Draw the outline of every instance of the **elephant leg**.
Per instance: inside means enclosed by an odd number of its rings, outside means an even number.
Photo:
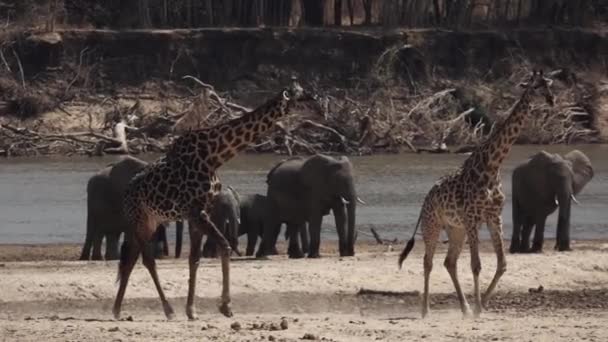
[[[179,258],[181,255],[183,236],[184,222],[182,221],[176,221],[175,226],[176,224],[176,235],[175,258]]]
[[[262,237],[262,241],[258,250],[255,257],[263,257],[268,255],[272,255],[276,250],[276,243],[278,236],[280,232],[281,223],[273,219],[271,222],[265,222]]]
[[[162,254],[165,256],[169,256],[169,247],[168,243],[167,230],[168,224],[164,224],[158,228],[162,231],[161,232],[159,236],[159,241],[162,245]]]
[[[217,256],[217,247],[215,243],[211,238],[207,237],[207,238],[204,245],[203,246],[202,253],[202,257],[205,258],[216,258]]]
[[[545,228],[546,218],[545,216],[539,216],[536,220],[535,234],[532,247],[530,251],[534,253],[538,253],[542,252],[543,245],[544,241],[544,232]]]
[[[526,217],[524,221],[521,235],[521,239],[519,252],[522,253],[526,253],[530,252],[530,239],[532,231],[535,227],[534,223],[531,218],[527,217]]]
[[[309,236],[308,229],[308,225],[309,224],[305,223],[301,226],[300,231],[300,237],[301,241],[302,249],[304,253],[309,253],[310,249]]]
[[[322,222],[323,216],[319,214],[312,216],[309,222],[310,244],[309,252],[308,257],[311,258],[320,258],[320,253],[319,251],[320,247],[320,230]]]
[[[259,232],[254,229],[254,227],[249,226],[249,230],[247,232],[247,241],[246,256],[252,256],[254,253],[258,238]]]
[[[119,246],[118,244],[120,236],[120,233],[116,234],[108,234],[106,237],[106,248],[105,259],[108,260],[115,260],[119,259]]]
[[[102,255],[101,248],[104,236],[104,235],[100,233],[96,233],[94,237],[93,238],[93,245],[92,260],[102,260]]]
[[[91,250],[93,241],[92,237],[90,237],[88,233],[85,239],[85,240],[79,260],[89,260],[89,259],[91,255]]]
[[[297,224],[289,223],[286,228],[289,235],[289,241],[288,254],[289,258],[293,258],[295,259],[304,257],[304,253],[300,247],[300,239],[299,232],[303,229],[302,224]]]
[[[519,209],[514,200],[512,211],[512,215],[513,225],[511,241],[509,252],[513,254],[514,253],[521,253],[522,231],[523,220],[521,217],[521,212],[520,214],[521,209]]]
[[[156,231],[155,235],[151,243],[153,246],[153,254],[155,258],[161,258],[165,255],[168,255],[168,246],[165,246],[163,242],[167,240],[166,233],[166,226],[163,224],[159,224]]]
[[[277,249],[276,246],[281,229],[282,224],[278,223],[275,228],[271,231],[270,245],[269,252],[270,255],[277,255],[279,254]]]

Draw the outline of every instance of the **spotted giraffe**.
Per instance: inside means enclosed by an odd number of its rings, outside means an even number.
[[[256,109],[236,119],[208,128],[190,131],[177,138],[169,148],[165,156],[150,164],[133,178],[129,184],[125,194],[123,206],[125,215],[129,223],[129,229],[125,234],[125,241],[122,247],[118,273],[119,287],[113,309],[114,316],[119,319],[122,302],[130,274],[141,252],[143,263],[148,270],[155,284],[167,318],[173,318],[173,309],[165,297],[156,270],[153,254],[146,244],[152,239],[158,224],[165,221],[188,220],[191,245],[189,261],[189,285],[186,312],[189,319],[196,319],[195,309],[193,304],[196,282],[196,275],[200,257],[202,235],[207,234],[218,243],[221,249],[222,293],[220,312],[228,317],[233,315],[230,307],[229,272],[230,246],[216,226],[210,221],[209,214],[214,196],[220,192],[221,186],[216,170],[263,134],[272,128],[275,121],[287,115],[295,106],[307,107],[320,113],[320,107],[314,96],[307,94],[295,81],[292,85]]]
[[[464,316],[470,315],[469,305],[462,292],[457,275],[457,261],[466,237],[469,243],[474,284],[475,316],[479,316],[489,299],[502,274],[506,271],[506,263],[502,237],[502,225],[501,214],[505,197],[501,189],[500,167],[520,133],[530,113],[530,102],[534,94],[542,95],[551,107],[554,101],[550,86],[552,82],[541,73],[534,70],[528,82],[520,84],[524,89],[520,98],[511,109],[511,113],[505,120],[464,162],[461,168],[439,180],[431,189],[425,198],[414,234],[399,257],[400,267],[414,245],[416,231],[420,225],[425,243],[424,268],[424,293],[422,305],[422,317],[427,316],[429,309],[429,279],[433,264],[433,257],[441,230],[445,229],[450,242],[444,264],[453,282],[460,304]],[[479,275],[481,268],[478,234],[480,226],[484,222],[488,225],[494,250],[497,256],[497,268],[495,274],[482,299],[479,287]]]

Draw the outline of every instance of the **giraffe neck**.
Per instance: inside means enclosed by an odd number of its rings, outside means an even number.
[[[210,141],[207,159],[210,166],[216,169],[225,163],[272,128],[277,120],[286,115],[289,111],[289,103],[283,99],[282,94],[278,97],[270,100],[254,110],[238,118],[216,126],[208,130],[207,133]]]
[[[513,144],[514,144],[527,120],[529,111],[530,101],[529,91],[526,90],[518,101],[514,105],[510,114],[481,146],[469,157],[469,162],[474,164],[480,171],[494,175],[498,174],[500,166],[509,153]]]

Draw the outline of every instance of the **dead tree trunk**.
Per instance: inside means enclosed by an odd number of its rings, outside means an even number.
[[[304,21],[306,25],[315,26],[322,26],[324,17],[324,0],[306,0],[302,1]]]
[[[337,26],[341,26],[342,24],[342,0],[335,0],[334,3],[334,24]]]

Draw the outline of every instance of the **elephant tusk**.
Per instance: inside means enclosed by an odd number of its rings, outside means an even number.
[[[350,202],[345,199],[346,198],[340,197],[342,202],[344,205],[348,205]]]
[[[577,200],[573,194],[571,194],[571,197],[572,201],[578,205],[580,205],[579,201]]]
[[[361,198],[357,197],[357,202],[363,205],[366,205],[366,201],[365,203]]]
[[[241,223],[241,222],[240,218],[237,218],[236,221],[239,226]]]

